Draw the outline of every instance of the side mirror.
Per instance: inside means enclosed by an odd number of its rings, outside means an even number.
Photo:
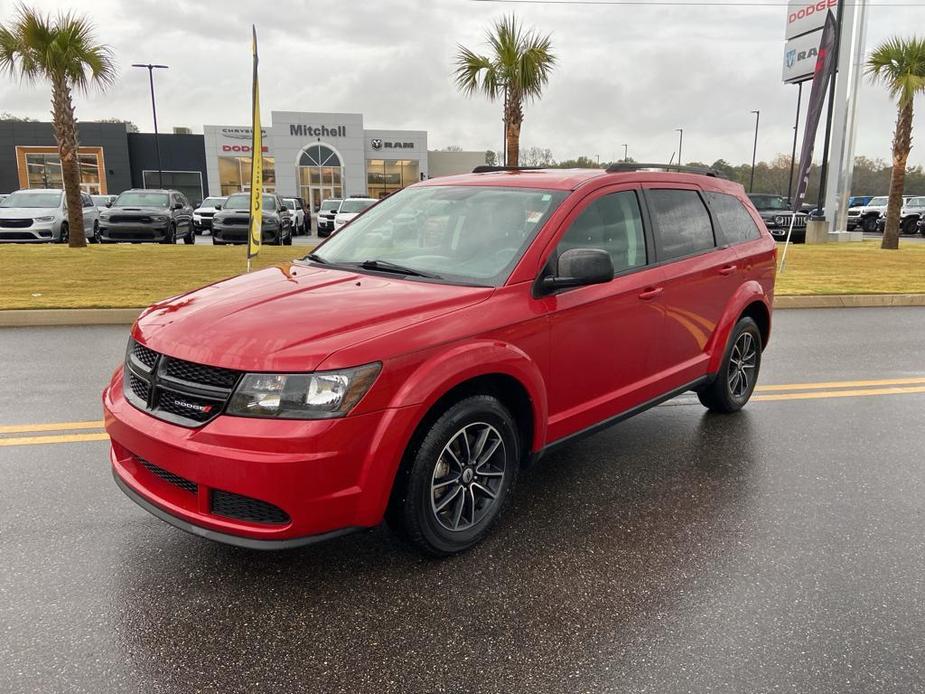
[[[176,210],[182,210],[184,206],[182,205],[184,204],[177,202],[179,203],[175,203],[173,209]]]
[[[542,288],[548,292],[564,289],[606,283],[612,280],[614,275],[614,268],[610,254],[606,251],[599,249],[574,248],[566,251],[559,257],[555,276],[542,278]]]
[[[110,208],[113,206],[113,202],[115,201],[108,201],[105,205],[105,207]]]
[[[222,209],[222,205],[220,204],[216,204],[215,203],[214,208],[216,211],[220,211]]]

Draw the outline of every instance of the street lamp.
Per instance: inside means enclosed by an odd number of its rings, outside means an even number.
[[[628,162],[628,144],[623,144],[624,150],[624,163]]]
[[[678,163],[680,167],[683,163],[682,155],[683,141],[683,135],[684,131],[682,127],[674,131],[679,132]]]
[[[144,68],[149,71],[149,77],[154,127],[155,141],[159,180],[159,187],[163,189],[163,172],[160,153],[157,121],[153,74],[153,69],[168,69],[168,66],[157,64],[133,64],[131,67]]]
[[[754,142],[752,164],[750,181],[749,192],[752,194],[753,190],[755,173],[757,145],[760,119],[760,110],[754,110],[750,112],[756,116]]]

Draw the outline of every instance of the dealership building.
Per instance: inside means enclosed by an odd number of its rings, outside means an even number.
[[[285,196],[300,196],[315,209],[324,198],[367,195],[378,198],[426,178],[463,173],[485,162],[485,152],[427,152],[427,131],[365,129],[363,114],[310,113],[275,111],[263,129],[264,189]],[[205,125],[202,134],[162,133],[157,138],[151,133],[129,133],[123,123],[79,123],[81,188],[90,194],[117,194],[128,188],[155,188],[160,186],[178,189],[195,202],[208,195],[225,195],[249,189],[252,131],[248,125]],[[61,187],[61,169],[51,123],[0,120],[0,194],[23,188]],[[161,172],[156,162],[160,146]]]

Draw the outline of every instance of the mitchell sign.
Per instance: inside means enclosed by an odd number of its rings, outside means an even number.
[[[341,125],[323,126],[315,126],[300,124],[289,124],[290,136],[295,137],[336,137],[343,138],[347,137],[347,131],[346,126]]]

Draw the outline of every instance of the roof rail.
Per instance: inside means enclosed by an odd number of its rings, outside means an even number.
[[[612,164],[605,170],[609,173],[618,173],[648,170],[655,170],[669,172],[689,173],[703,175],[718,178],[725,178],[723,173],[715,169],[708,167],[686,166],[670,164],[640,163],[621,162]]]
[[[544,167],[523,167],[503,166],[479,165],[473,169],[472,173],[510,172],[525,171],[536,171],[543,170]]]

